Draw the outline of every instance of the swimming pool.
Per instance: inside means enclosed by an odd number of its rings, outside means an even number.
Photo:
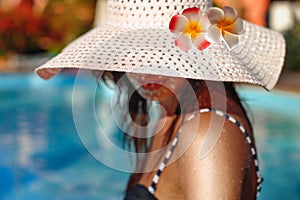
[[[72,110],[72,92],[74,79],[72,75],[60,75],[49,81],[44,81],[32,74],[13,74],[9,75],[0,75],[0,199],[10,200],[31,199],[47,200],[54,199],[98,199],[122,199],[124,187],[130,174],[115,170],[96,160],[86,149],[80,140],[74,124]],[[300,96],[276,91],[269,94],[262,89],[248,87],[238,90],[251,110],[262,172],[265,179],[260,199],[300,199],[300,120],[299,116],[300,110]],[[81,107],[86,104],[89,92],[88,84],[96,84],[94,80],[87,80],[82,86]],[[121,139],[116,136],[112,136],[112,140],[120,143]],[[119,159],[118,155],[114,155],[114,159]]]

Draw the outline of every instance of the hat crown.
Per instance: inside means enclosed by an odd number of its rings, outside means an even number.
[[[170,20],[172,16],[179,13],[183,10],[190,7],[196,7],[200,8],[202,12],[205,12],[212,4],[211,0],[108,0],[108,4],[106,24],[111,26],[115,26],[127,28],[167,28],[169,24]]]

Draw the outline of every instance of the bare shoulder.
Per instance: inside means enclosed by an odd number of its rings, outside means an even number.
[[[185,197],[185,199],[217,199],[221,198],[230,199],[240,199],[243,191],[243,181],[245,177],[245,169],[249,162],[249,157],[251,157],[246,139],[237,125],[225,118],[209,112],[210,113],[203,113],[195,117],[191,120],[185,123],[182,127],[181,133],[178,144],[179,150],[184,151],[183,153],[176,162],[181,174],[180,184]]]

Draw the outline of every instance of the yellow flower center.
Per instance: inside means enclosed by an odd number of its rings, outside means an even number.
[[[184,30],[184,33],[190,35],[192,39],[195,39],[200,32],[201,32],[202,28],[200,24],[198,22],[194,21],[191,21],[187,23]]]
[[[227,31],[231,32],[230,26],[233,22],[234,21],[230,19],[226,19],[226,17],[224,20],[219,22],[217,25],[218,27],[222,32]]]

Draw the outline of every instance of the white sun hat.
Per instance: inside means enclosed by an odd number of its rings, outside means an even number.
[[[102,25],[98,26],[69,44],[60,54],[36,69],[36,73],[43,79],[49,79],[63,68],[75,68],[106,71],[115,71],[140,73],[197,79],[220,81],[243,82],[258,84],[268,89],[273,89],[278,79],[283,65],[285,53],[285,40],[281,34],[270,29],[259,26],[238,18],[236,10],[230,7],[218,8],[211,7],[212,3],[208,0],[108,0],[107,15],[106,22]]]

